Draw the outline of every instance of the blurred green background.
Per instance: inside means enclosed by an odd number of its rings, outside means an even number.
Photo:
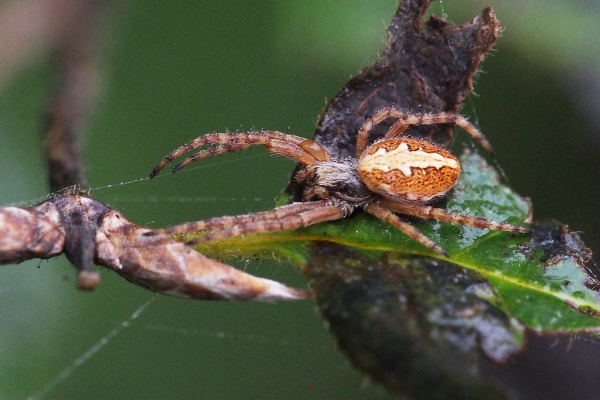
[[[350,77],[375,60],[386,36],[385,29],[396,8],[396,0],[333,2],[266,1],[168,2],[150,0],[117,3],[103,43],[103,95],[91,120],[83,146],[93,196],[119,210],[132,221],[157,228],[184,221],[270,209],[288,179],[295,163],[257,149],[207,160],[175,176],[164,172],[158,180],[144,180],[163,155],[189,139],[210,131],[272,129],[310,137],[324,105]],[[43,399],[261,399],[272,398],[359,399],[391,397],[382,388],[367,384],[338,351],[311,301],[269,304],[201,302],[158,296],[130,284],[111,272],[102,271],[102,283],[94,294],[75,290],[75,271],[64,257],[48,261],[35,261],[0,268],[0,399],[21,399],[39,393]],[[486,6],[493,5],[505,29],[492,55],[485,60],[473,95],[464,104],[463,113],[470,116],[494,144],[498,161],[515,190],[532,198],[535,218],[554,217],[578,231],[591,249],[600,250],[598,207],[600,162],[600,47],[600,8],[597,1],[456,0],[433,4],[432,10],[457,24],[469,21]],[[42,51],[0,82],[0,206],[33,204],[48,192],[40,137],[41,117],[51,79],[49,60]],[[595,373],[600,366],[600,344],[588,340],[531,338],[531,350],[498,372],[528,398],[585,398],[600,389]],[[294,266],[268,261],[238,260],[233,264],[255,274],[305,288],[306,282]],[[110,341],[83,362],[75,362],[103,338]],[[123,326],[133,312],[150,299],[155,299],[138,318]],[[471,146],[464,135],[459,135],[457,146]]]

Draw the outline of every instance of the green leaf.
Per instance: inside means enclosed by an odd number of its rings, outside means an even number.
[[[414,225],[448,252],[450,256],[444,259],[408,237],[399,230],[364,213],[358,213],[346,219],[297,230],[233,238],[196,247],[199,251],[217,258],[268,256],[289,260],[301,266],[309,273],[311,266],[309,250],[312,244],[320,242],[337,243],[354,249],[376,260],[388,253],[404,256],[413,256],[444,260],[482,276],[492,285],[501,308],[511,317],[537,332],[575,332],[600,330],[600,297],[595,279],[588,275],[580,259],[585,250],[583,246],[560,247],[556,243],[561,237],[552,240],[559,249],[549,250],[543,234],[554,226],[543,226],[532,236],[473,228],[437,221],[414,221]],[[500,182],[499,174],[479,155],[465,151],[461,158],[463,172],[457,185],[440,206],[453,212],[520,224],[529,216],[529,203]],[[200,234],[181,235],[180,240],[191,240]],[[565,240],[576,240],[576,234],[565,233]]]
[[[347,247],[323,242],[311,251],[310,282],[316,294],[316,301],[340,347],[354,363],[376,380],[397,391],[419,399],[506,399],[502,390],[479,378],[476,373],[479,359],[488,358],[500,363],[522,348],[523,342],[523,331],[520,324],[506,315],[500,306],[492,288],[480,275],[447,262],[426,257],[409,257],[391,253],[376,260]]]
[[[198,250],[213,257],[243,257],[264,255],[292,261],[302,268],[314,291],[317,304],[338,344],[356,366],[387,387],[409,396],[425,399],[506,399],[505,393],[495,385],[477,376],[478,365],[487,360],[502,364],[524,346],[523,326],[541,333],[578,332],[598,332],[600,325],[599,314],[600,306],[599,283],[586,272],[584,262],[591,256],[577,236],[558,223],[547,222],[534,226],[532,236],[462,226],[438,221],[413,221],[414,225],[448,252],[449,258],[441,257],[395,228],[363,212],[345,219],[296,230],[240,237],[198,246]],[[520,224],[529,218],[531,205],[500,181],[498,173],[479,155],[466,151],[460,156],[463,172],[457,185],[439,206],[452,212]],[[181,240],[192,240],[196,235],[184,235]]]

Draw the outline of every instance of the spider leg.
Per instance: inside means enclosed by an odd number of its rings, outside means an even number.
[[[269,151],[286,156],[304,164],[309,165],[319,161],[322,152],[328,156],[329,154],[320,144],[317,150],[313,147],[315,142],[297,136],[284,134],[280,132],[272,131],[263,131],[265,132],[231,133],[216,133],[204,135],[197,138],[180,147],[169,154],[162,159],[153,170],[150,175],[151,179],[155,176],[170,163],[176,158],[199,147],[206,145],[220,145],[214,147],[215,150],[209,149],[201,151],[198,156],[193,156],[183,162],[184,166],[190,163],[205,157],[216,154],[221,154],[225,152],[234,152],[255,145],[264,145]],[[184,167],[181,165],[178,170]]]
[[[532,229],[507,223],[491,221],[483,218],[467,216],[455,213],[450,213],[443,209],[424,205],[397,202],[385,199],[381,201],[382,206],[395,212],[425,219],[436,219],[462,225],[485,229],[504,231],[516,233],[530,234]]]
[[[178,234],[202,231],[211,231],[228,228],[238,225],[243,225],[259,221],[269,221],[287,218],[291,215],[301,213],[315,208],[315,203],[300,202],[285,205],[269,211],[257,213],[234,216],[228,216],[218,217],[207,220],[188,223],[173,226],[162,229],[157,229],[146,233],[146,235],[151,236],[166,234]]]
[[[370,132],[374,127],[388,118],[392,117],[398,119],[390,128],[383,139],[391,139],[399,136],[403,134],[407,128],[413,125],[428,125],[450,123],[458,125],[473,137],[488,153],[493,154],[493,149],[491,145],[482,133],[462,115],[451,112],[443,112],[431,114],[408,114],[393,108],[388,107],[381,110],[372,117],[366,120],[358,131],[357,142],[356,155],[358,159],[368,146]]]
[[[240,145],[231,144],[227,145],[217,145],[213,147],[203,150],[199,151],[192,156],[187,158],[178,164],[173,168],[172,172],[175,173],[181,170],[191,163],[195,162],[208,157],[225,153],[232,153],[250,147],[250,145]]]
[[[286,230],[291,230],[312,225],[322,222],[341,219],[349,215],[353,208],[349,203],[341,201],[326,200],[311,202],[304,202],[309,207],[298,213],[291,213],[282,219],[278,219],[274,216],[268,213],[278,213],[278,207],[270,212],[262,213],[261,217],[251,222],[238,224],[225,229],[215,231],[211,233],[188,242],[187,244],[190,245],[225,239],[234,236],[249,235],[258,233],[271,232]]]
[[[376,203],[368,203],[364,208],[368,213],[398,228],[410,237],[415,240],[444,257],[448,257],[448,253],[434,242],[423,234],[416,228],[410,224],[401,220],[399,217],[387,208]]]

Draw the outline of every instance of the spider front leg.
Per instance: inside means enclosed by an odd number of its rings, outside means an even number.
[[[343,201],[333,200],[323,200],[321,201],[307,202],[294,204],[277,208],[269,212],[261,213],[254,216],[250,215],[235,217],[244,222],[216,231],[187,242],[188,245],[221,240],[231,237],[261,233],[287,230],[291,230],[316,224],[322,222],[335,220],[344,218],[351,213],[354,208],[351,204]],[[298,206],[295,210],[280,218],[281,214],[280,209],[286,207],[295,206],[302,203],[302,208]]]
[[[398,119],[390,128],[384,137],[384,140],[400,136],[405,132],[407,128],[413,125],[429,125],[449,123],[458,125],[471,135],[488,153],[493,154],[493,149],[491,145],[480,131],[464,117],[459,114],[451,112],[443,112],[431,114],[408,114],[390,107],[382,109],[373,116],[365,121],[359,130],[357,138],[356,153],[356,157],[359,159],[369,145],[369,133],[375,126],[391,117]]]
[[[146,233],[147,236],[180,234],[204,231],[212,231],[221,230],[239,225],[246,225],[260,221],[271,221],[284,219],[292,215],[299,214],[313,209],[317,206],[316,202],[297,202],[278,207],[275,209],[264,212],[234,216],[225,216],[213,218],[206,220],[187,223],[171,226],[166,228],[153,230]],[[330,203],[324,202],[320,203],[326,206]]]
[[[198,152],[193,156],[189,157],[175,167],[174,172],[178,171],[191,163],[210,156],[230,152],[235,152],[256,145],[264,145],[269,151],[286,156],[306,165],[310,165],[318,161],[322,161],[332,155],[316,142],[304,138],[275,131],[265,131],[263,132],[252,132],[236,134],[231,133],[217,133],[209,134],[199,137],[180,147],[163,158],[156,166],[150,174],[151,178],[155,177],[159,172],[175,159],[197,148],[207,145],[215,145],[215,146]]]

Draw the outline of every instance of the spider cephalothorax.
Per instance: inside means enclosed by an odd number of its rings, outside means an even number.
[[[209,220],[189,223],[154,231],[153,234],[166,233],[171,234],[198,231],[211,231],[196,239],[194,243],[223,239],[230,236],[245,235],[262,232],[294,229],[322,222],[344,218],[359,208],[395,226],[425,246],[442,255],[447,255],[445,251],[410,224],[402,220],[397,214],[428,219],[432,218],[474,227],[513,232],[528,233],[528,228],[448,212],[428,204],[446,194],[456,183],[460,175],[460,162],[450,152],[431,143],[401,136],[410,125],[454,123],[462,127],[490,153],[491,147],[483,135],[463,117],[454,113],[421,114],[417,115],[403,113],[393,108],[384,108],[365,122],[358,132],[356,158],[339,158],[314,141],[291,135],[270,131],[229,134],[217,133],[202,136],[177,149],[165,157],[151,173],[152,178],[174,159],[192,150],[205,145],[213,145],[180,162],[174,169],[175,173],[192,162],[214,155],[236,151],[255,145],[264,145],[268,150],[294,159],[302,165],[294,177],[302,187],[302,202],[296,202],[262,213],[220,217]],[[369,146],[369,133],[374,126],[389,118],[397,119],[382,139]]]

